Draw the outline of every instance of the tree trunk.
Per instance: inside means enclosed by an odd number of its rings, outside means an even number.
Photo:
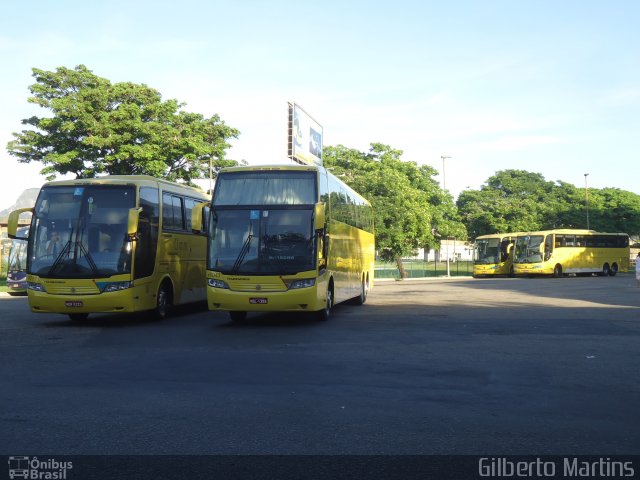
[[[397,267],[399,271],[401,281],[402,280],[406,278],[407,278],[407,273],[404,267],[401,257],[396,257],[396,261]]]

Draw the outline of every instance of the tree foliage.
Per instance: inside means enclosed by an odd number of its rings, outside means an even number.
[[[437,245],[439,236],[455,236],[459,238],[466,238],[464,227],[457,217],[455,206],[451,197],[443,192],[433,177],[437,172],[431,167],[401,160],[402,151],[374,142],[367,153],[339,145],[335,147],[328,146],[323,149],[323,159],[325,166],[372,203],[375,212],[376,246],[381,258],[388,261],[397,261],[402,273],[401,257],[414,255],[418,248]]]
[[[52,115],[48,117],[32,117],[21,121],[30,128],[13,134],[14,139],[8,143],[9,153],[23,163],[40,162],[44,165],[41,173],[52,179],[59,175],[71,173],[78,178],[93,177],[102,174],[145,174],[188,183],[195,179],[208,177],[210,160],[215,169],[238,163],[224,158],[229,139],[238,137],[239,132],[225,124],[217,115],[207,118],[200,114],[182,111],[183,104],[174,99],[163,101],[159,92],[145,85],[128,82],[114,83],[95,75],[82,64],[73,69],[59,67],[55,72],[32,69],[36,83],[30,86],[31,96],[28,101],[49,110]]]
[[[507,170],[498,172],[487,180],[480,190],[468,190],[461,193],[457,202],[458,211],[470,235],[474,238],[480,235],[499,232],[531,231],[558,228],[587,228],[587,206],[588,204],[589,228],[605,232],[624,232],[634,235],[640,234],[640,195],[612,188],[585,190],[561,181],[553,182],[545,180],[542,175],[521,170]]]

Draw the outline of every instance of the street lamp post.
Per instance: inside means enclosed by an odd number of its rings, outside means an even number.
[[[446,245],[446,276],[450,278],[450,272],[449,249],[449,235],[447,235],[446,240],[447,244]],[[442,163],[443,167],[442,171],[443,183],[443,192],[446,191],[446,184],[445,163],[445,159],[450,158],[452,156],[441,155]]]
[[[585,200],[586,210],[587,230],[590,230],[589,213],[588,189],[587,178],[589,174],[590,173],[586,173],[584,174],[585,182]]]
[[[445,165],[445,159],[451,158],[451,156],[441,155],[442,163],[443,167],[442,170],[443,186],[443,190],[446,190],[446,184]]]

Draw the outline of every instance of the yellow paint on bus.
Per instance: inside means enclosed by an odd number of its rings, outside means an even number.
[[[27,250],[27,275],[29,304],[33,312],[66,314],[75,320],[84,320],[90,313],[151,311],[156,317],[165,317],[170,306],[204,300],[206,296],[205,256],[206,248],[206,231],[193,231],[191,227],[191,213],[197,206],[210,201],[210,196],[196,189],[147,176],[107,176],[97,178],[47,182],[42,188],[32,212],[32,218]],[[9,233],[15,236],[17,219],[23,208],[10,214]]]
[[[514,260],[514,270],[516,275],[550,275],[558,277],[568,274],[599,274],[603,276],[615,276],[619,271],[626,272],[629,267],[629,236],[625,233],[604,233],[591,230],[569,229],[557,229],[544,231],[521,233],[516,237]]]
[[[211,310],[229,311],[233,320],[243,320],[248,312],[286,311],[301,312],[315,312],[320,319],[327,319],[334,304],[348,300],[362,305],[373,285],[375,252],[372,209],[370,203],[321,166],[293,165],[232,167],[221,171],[217,179],[212,202],[207,261],[208,303]]]

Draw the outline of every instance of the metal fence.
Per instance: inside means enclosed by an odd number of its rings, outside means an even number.
[[[441,277],[447,275],[447,262],[439,262],[419,260],[403,260],[403,264],[408,278]],[[390,278],[399,279],[400,275],[396,264],[376,261],[375,266],[375,278]],[[449,263],[449,272],[451,276],[471,276],[473,272],[473,263],[470,261],[456,261]]]
[[[407,274],[407,278],[440,277],[447,275],[447,267],[446,262],[438,262],[419,260],[404,260],[403,264]],[[375,262],[375,278],[390,278],[399,279],[400,275],[396,264],[378,261]],[[471,276],[473,272],[473,265],[471,261],[456,261],[449,264],[450,276]],[[8,244],[0,252],[0,256],[2,260],[0,263],[0,279],[5,279],[7,272],[7,261],[9,246]]]

